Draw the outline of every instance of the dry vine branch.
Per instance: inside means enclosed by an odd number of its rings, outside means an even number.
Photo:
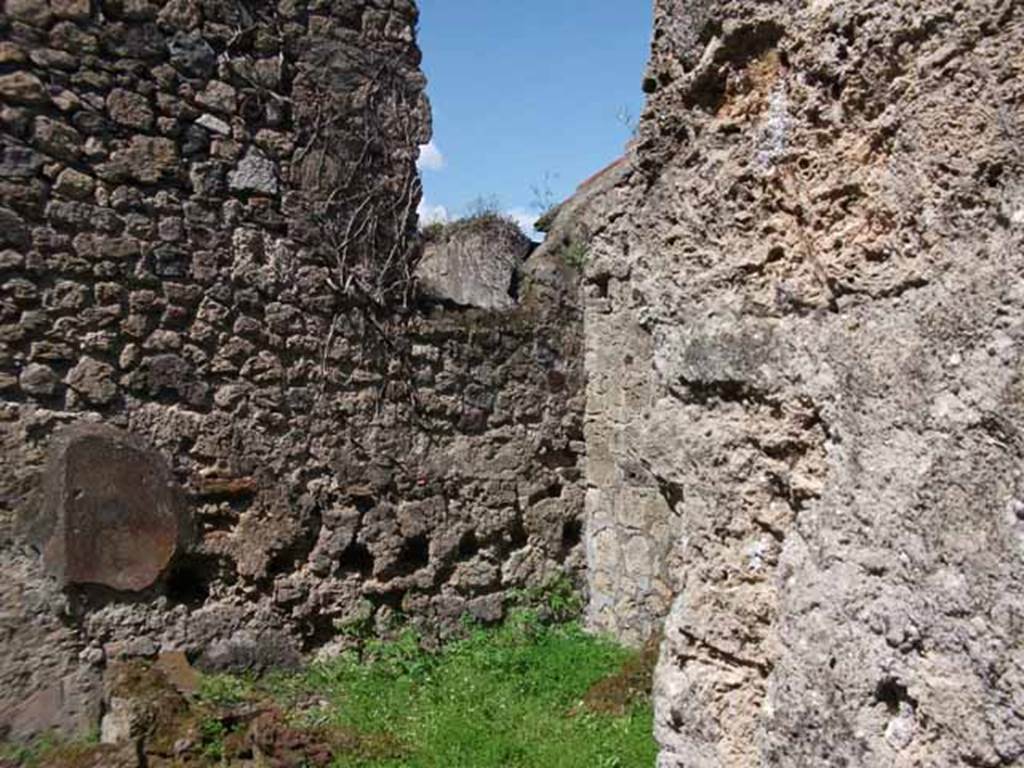
[[[321,238],[318,247],[333,274],[332,285],[346,302],[369,305],[385,311],[410,305],[416,249],[414,240],[415,210],[422,191],[415,163],[422,103],[418,84],[410,82],[399,61],[377,53],[330,45],[310,56],[314,66],[322,68],[314,79],[316,107],[308,137],[296,155],[296,162],[302,162],[309,187],[330,192],[312,199],[310,215]]]

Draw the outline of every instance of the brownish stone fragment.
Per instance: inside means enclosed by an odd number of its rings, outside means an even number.
[[[8,41],[0,41],[0,64],[16,64],[25,62],[26,58],[24,51],[18,46],[12,42]]]
[[[50,0],[50,7],[57,18],[79,21],[87,19],[91,13],[91,4],[90,0]]]
[[[100,425],[80,424],[63,431],[52,444],[44,484],[44,504],[33,531],[42,544],[45,566],[64,585],[99,585],[122,591],[140,591],[155,585],[179,549],[187,543],[191,529],[184,499],[163,457],[127,433]]]
[[[145,183],[155,183],[165,176],[172,174],[177,168],[178,163],[177,148],[174,142],[166,138],[136,135],[131,138],[129,145],[115,151],[110,160],[97,168],[98,175],[106,180],[119,182],[129,179]]]
[[[253,477],[227,478],[209,477],[200,479],[197,485],[197,495],[204,498],[233,498],[248,497],[254,495],[257,490],[257,482]]]
[[[49,4],[46,0],[7,0],[4,6],[5,14],[14,19],[35,26],[46,26],[52,18],[52,11]]]
[[[106,101],[107,109],[112,118],[121,125],[146,131],[151,130],[154,122],[154,115],[147,99],[140,94],[119,88],[109,94]]]
[[[18,104],[41,104],[48,101],[48,96],[42,82],[33,74],[21,71],[0,76],[0,101]]]
[[[201,682],[199,672],[190,663],[185,653],[180,651],[168,651],[160,653],[154,665],[155,669],[163,673],[170,685],[183,695],[191,695],[198,690]]]

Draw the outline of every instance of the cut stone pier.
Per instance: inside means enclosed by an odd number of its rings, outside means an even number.
[[[35,528],[47,570],[64,586],[98,585],[119,591],[139,592],[155,585],[180,549],[188,542],[191,525],[185,500],[164,458],[130,435],[113,428],[90,424],[71,427],[56,438],[51,448],[44,485],[44,500]]]

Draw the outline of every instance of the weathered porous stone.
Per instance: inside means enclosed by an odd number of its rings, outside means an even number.
[[[1024,17],[1017,3],[663,1],[657,2],[654,51],[644,86],[651,94],[614,203],[590,246],[586,266],[588,543],[592,626],[632,639],[637,626],[654,630],[668,611],[654,697],[661,768],[787,766],[999,766],[1024,761],[1024,722],[1019,715],[1024,665],[1019,638],[1022,599],[1021,366],[1024,362],[1024,292],[1017,277],[1024,238],[1024,162],[1018,152]]]
[[[48,0],[5,0],[4,11],[12,18],[36,26],[44,26],[51,20],[52,13]]]
[[[77,21],[83,21],[89,18],[91,11],[91,0],[49,0],[50,7],[56,18]]]
[[[24,219],[11,209],[4,207],[0,207],[0,245],[21,249],[25,248],[30,241],[31,235]]]
[[[54,193],[67,198],[86,201],[92,194],[95,188],[95,182],[90,176],[72,168],[66,168],[58,176],[54,185]]]
[[[83,357],[68,373],[65,382],[70,388],[87,402],[93,405],[105,405],[116,399],[118,392],[118,388],[114,379],[115,369],[110,365],[89,357]]]
[[[113,182],[130,181],[152,184],[173,173],[178,169],[178,152],[176,144],[168,138],[136,135],[132,137],[129,144],[113,152],[109,161],[98,167],[98,173]]]
[[[0,41],[0,64],[17,64],[25,62],[27,58],[23,49],[14,43],[9,41]]]
[[[168,27],[186,31],[192,31],[202,23],[202,15],[200,4],[194,0],[169,0],[160,11],[158,18],[161,24]]]
[[[122,432],[104,426],[83,424],[68,428],[54,440],[47,463],[42,507],[30,527],[41,545],[47,569],[64,586],[100,586],[123,592],[138,592],[154,586],[191,537],[191,525],[183,497],[163,457]]]
[[[38,363],[30,363],[21,373],[18,379],[21,389],[27,394],[40,397],[47,397],[54,394],[59,383],[59,379],[52,368]]]
[[[226,115],[232,115],[236,112],[237,102],[236,92],[233,87],[221,81],[214,80],[209,82],[204,90],[196,95],[196,102],[202,107]]]
[[[0,175],[9,178],[26,179],[35,177],[45,162],[44,156],[24,146],[18,146],[12,143],[3,142],[0,158]]]
[[[48,100],[48,96],[41,80],[30,72],[16,71],[11,73],[0,75],[0,97],[7,103],[36,105],[45,104]]]
[[[150,130],[154,124],[154,115],[148,101],[143,95],[122,89],[114,89],[108,96],[106,100],[107,109],[111,117],[119,124],[144,131]]]
[[[216,672],[245,670],[255,674],[259,674],[273,668],[285,668],[298,666],[300,655],[292,640],[285,635],[276,632],[253,633],[246,632],[216,642],[209,646],[197,661],[197,666],[204,671]]]
[[[167,44],[171,65],[180,70],[187,76],[199,78],[208,78],[216,68],[216,53],[207,41],[197,32],[192,31],[177,34]]]

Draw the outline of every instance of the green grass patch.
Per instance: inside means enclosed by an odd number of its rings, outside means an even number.
[[[182,739],[189,744],[183,763],[198,768],[222,768],[259,754],[266,764],[342,768],[650,768],[656,759],[649,691],[656,644],[638,653],[584,632],[578,621],[581,605],[570,584],[555,584],[541,590],[523,590],[504,625],[493,627],[466,624],[464,637],[434,650],[425,650],[419,636],[409,627],[389,641],[367,639],[360,650],[295,671],[279,671],[263,676],[204,675],[196,693],[187,697],[173,690],[161,671],[142,663],[121,671],[120,682],[156,720],[144,738],[144,752],[164,761]],[[72,744],[44,736],[28,746],[0,745],[0,766],[90,768],[109,764],[118,749],[97,744],[95,737]]]
[[[76,742],[65,741],[52,734],[44,734],[26,744],[0,744],[0,766],[15,765],[21,768],[49,768],[53,766],[62,766],[62,768],[74,768],[78,765],[88,763],[90,758],[94,755],[99,742],[99,735],[97,731]]]
[[[271,697],[293,716],[295,726],[338,732],[387,735],[401,748],[384,757],[336,756],[333,768],[648,768],[655,763],[656,750],[652,736],[652,713],[646,696],[640,696],[620,713],[594,713],[583,703],[588,690],[636,661],[637,655],[607,640],[585,634],[577,623],[543,624],[532,611],[516,611],[505,625],[497,628],[470,627],[467,637],[431,653],[421,649],[418,637],[410,630],[393,642],[370,642],[362,654],[351,653],[293,674],[277,673],[251,684],[247,680],[236,688],[222,679],[211,686],[221,700],[250,695]]]

